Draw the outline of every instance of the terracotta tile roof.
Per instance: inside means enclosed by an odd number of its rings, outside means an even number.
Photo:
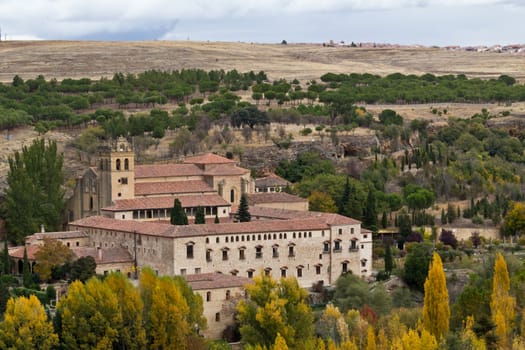
[[[195,176],[202,175],[202,170],[197,166],[193,164],[158,164],[154,165],[135,165],[135,179],[143,178],[164,177],[187,176]]]
[[[149,195],[170,194],[189,193],[216,192],[213,188],[208,185],[205,181],[199,180],[190,180],[186,181],[157,182],[145,183],[135,183],[135,195],[140,196]]]
[[[58,239],[68,239],[81,238],[85,238],[89,237],[86,232],[80,231],[59,231],[53,232],[36,233],[32,235],[26,237],[26,242],[32,242],[45,239],[43,238]]]
[[[128,232],[135,232],[139,234],[154,236],[161,236],[170,237],[174,236],[173,226],[168,223],[147,222],[143,222],[131,220],[118,220],[101,216],[92,216],[81,219],[69,223],[70,227],[77,228],[93,228],[104,229],[113,231]]]
[[[255,186],[259,188],[282,186],[284,187],[291,184],[290,183],[290,182],[277,175],[273,173],[265,177],[255,179]]]
[[[181,225],[181,226],[155,222],[142,222],[130,220],[120,220],[99,216],[94,216],[78,220],[69,224],[74,228],[91,228],[125,232],[134,232],[145,235],[180,238],[185,237],[232,234],[294,231],[300,231],[323,230],[330,228],[325,216],[321,216],[317,217],[309,217],[290,220],[264,220],[239,223],[227,223],[195,225]],[[341,221],[334,224],[351,223],[355,223],[355,220],[341,216]]]
[[[27,251],[28,260],[34,261],[36,259],[35,257],[36,251],[37,253],[40,247],[41,246],[35,245],[31,245],[27,246],[19,246],[13,247],[8,249],[8,253],[10,257],[19,259],[23,259],[24,253],[24,247],[25,249],[26,247]]]
[[[172,208],[175,198],[178,198],[184,208],[202,206],[231,206],[231,204],[226,201],[220,196],[217,194],[209,194],[205,195],[192,195],[170,196],[149,197],[129,199],[116,200],[114,205],[101,209],[105,211],[125,211],[151,209],[165,209]]]
[[[247,199],[249,205],[252,205],[266,203],[284,202],[288,203],[297,202],[302,202],[300,203],[308,202],[308,200],[300,197],[283,192],[257,192],[259,193],[246,194]]]
[[[71,249],[77,258],[90,256],[94,258],[97,265],[115,263],[133,263],[133,258],[127,249],[121,247],[101,248],[100,254],[97,247],[75,247]]]
[[[205,175],[212,175],[216,176],[233,175],[231,176],[238,175],[242,175],[246,174],[250,172],[248,169],[246,169],[229,164],[216,164],[218,165],[213,165],[205,168],[207,169],[202,173]]]
[[[190,164],[226,164],[235,163],[235,161],[218,155],[213,153],[207,153],[207,154],[186,158],[183,163]]]
[[[266,207],[250,206],[249,210],[252,217],[252,219],[261,219],[284,220],[307,218],[318,218],[331,225],[356,224],[360,224],[361,222],[352,218],[332,213],[326,213],[310,211],[298,211],[294,210],[270,208]],[[232,208],[232,212],[235,212],[236,208]]]
[[[186,280],[193,290],[204,290],[225,288],[244,287],[245,285],[253,282],[250,278],[231,275],[227,274],[213,273],[204,273],[200,274],[193,274],[184,276]]]

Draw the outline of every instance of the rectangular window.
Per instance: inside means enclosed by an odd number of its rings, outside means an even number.
[[[342,262],[342,272],[344,273],[348,272],[348,265],[345,261],[343,264]]]
[[[285,278],[286,276],[286,271],[288,270],[284,269],[281,269],[281,277]]]
[[[195,268],[195,274],[200,274],[201,272],[201,268]]]
[[[128,179],[127,177],[123,177],[122,179],[121,177],[121,184],[128,184]]]
[[[241,260],[245,260],[245,251],[244,249],[240,249],[239,252],[239,259]]]
[[[184,276],[185,275],[186,275],[187,270],[185,269],[181,269],[180,272],[180,274]]]
[[[321,267],[322,266],[318,265],[316,267],[316,274],[319,275],[321,274]]]
[[[293,257],[295,256],[295,252],[293,244],[292,246],[290,246],[288,247],[289,251],[289,257]]]
[[[339,235],[342,235],[343,231],[340,227],[338,231]]]
[[[341,242],[336,240],[335,242],[334,240],[334,252],[340,252],[341,250]]]
[[[258,259],[262,258],[263,256],[262,247],[260,246],[255,247],[256,251],[255,257]]]
[[[297,277],[300,278],[302,277],[302,273],[303,271],[301,267],[298,267],[297,270]]]
[[[274,258],[278,258],[279,256],[278,248],[279,247],[276,246],[272,247],[272,257]]]
[[[254,271],[250,270],[246,272],[248,273],[247,274],[248,278],[253,278],[253,272]]]
[[[228,251],[226,250],[222,250],[222,260],[228,260]]]
[[[220,316],[220,312],[217,312],[215,315],[215,320],[216,322],[220,322],[221,318]]]
[[[330,244],[328,242],[324,242],[323,245],[323,251],[324,253],[328,253],[330,249]]]
[[[193,259],[194,255],[194,251],[193,248],[194,248],[192,244],[188,244],[186,247],[187,259]]]
[[[350,250],[357,250],[357,245],[355,240],[353,240],[351,241]]]
[[[212,261],[211,252],[212,251],[208,250],[206,252],[206,260],[207,262],[211,262]]]

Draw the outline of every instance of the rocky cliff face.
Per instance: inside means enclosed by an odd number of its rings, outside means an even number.
[[[280,148],[274,145],[252,148],[246,150],[242,157],[241,166],[261,172],[275,169],[280,161],[296,159],[298,155],[305,152],[314,151],[319,152],[322,157],[334,160],[341,160],[347,157],[353,156],[364,157],[371,155],[372,148],[379,147],[380,143],[375,135],[359,135],[355,136],[340,136],[339,143],[336,147],[330,140],[318,141],[320,140],[292,142],[288,148]]]

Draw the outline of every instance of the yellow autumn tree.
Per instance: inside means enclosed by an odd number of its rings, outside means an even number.
[[[508,348],[509,346],[510,336],[513,330],[515,315],[515,307],[516,303],[515,298],[510,295],[510,279],[505,259],[501,253],[497,253],[494,266],[493,286],[492,291],[490,305],[492,320],[496,326],[495,331],[498,338],[498,345],[502,348]]]
[[[433,350],[438,348],[438,343],[433,335],[424,328],[420,327],[420,331],[413,329],[409,329],[394,341],[391,348],[393,350],[413,350],[418,349]]]
[[[425,329],[431,333],[437,339],[443,339],[449,329],[450,312],[448,291],[446,284],[446,279],[440,255],[434,252],[424,287],[423,325]]]
[[[62,298],[57,305],[57,311],[60,316],[61,339],[63,344],[66,349],[113,349],[113,345],[117,342],[119,334],[119,330],[122,329],[122,316],[120,312],[117,298],[110,288],[105,284],[95,278],[90,278],[85,285],[79,281],[73,282],[69,287],[67,296]]]
[[[143,317],[143,321],[146,333],[147,345],[147,349],[186,349],[188,337],[191,332],[191,328],[186,318],[189,313],[189,308],[182,294],[173,278],[169,277],[157,277],[151,269],[143,269],[141,273],[140,282],[140,290],[141,296],[144,306]]]
[[[337,206],[333,198],[327,193],[318,191],[314,191],[308,198],[309,206],[309,211],[316,211],[333,213],[337,212]]]
[[[4,315],[4,319],[0,324],[0,349],[35,350],[48,350],[56,348],[59,342],[58,335],[54,333],[53,326],[49,320],[43,307],[39,301],[34,295],[30,295],[29,298],[21,297],[14,299],[10,299],[7,304],[7,308]]]
[[[278,333],[273,346],[271,349],[274,350],[288,350],[288,347],[284,338]]]
[[[318,325],[319,334],[326,339],[331,339],[336,345],[340,344],[349,339],[349,334],[348,327],[345,320],[344,316],[340,312],[339,308],[329,303],[326,308],[322,314],[320,319]]]
[[[465,327],[461,335],[462,342],[469,348],[467,349],[476,350],[486,350],[486,346],[484,340],[477,337],[476,333],[473,330],[474,323],[474,319],[472,316],[468,316],[465,322]]]
[[[390,344],[387,337],[386,338],[385,330],[381,328],[378,333],[376,344],[377,344],[377,350],[389,350],[390,348]]]
[[[367,341],[367,345],[366,350],[377,350],[376,338],[375,335],[374,328],[371,326],[368,327]]]
[[[122,316],[122,327],[118,330],[119,336],[116,344],[116,348],[136,350],[145,348],[146,341],[146,336],[144,328],[142,324],[143,304],[138,289],[132,285],[128,278],[119,273],[113,273],[104,279],[104,284],[106,284],[117,298],[119,311]]]
[[[34,270],[39,276],[42,281],[49,281],[52,276],[52,267],[60,266],[72,260],[73,254],[71,250],[60,241],[48,238],[43,238],[43,244],[35,254],[36,264]]]
[[[297,344],[303,343],[312,338],[313,334],[313,314],[306,302],[307,292],[299,286],[295,278],[281,278],[278,283],[271,277],[262,273],[254,278],[254,283],[245,286],[250,299],[240,301],[237,307],[237,319],[240,325],[240,331],[243,341],[250,346],[258,344],[268,347],[273,345],[278,334],[283,337],[290,348],[295,348]]]

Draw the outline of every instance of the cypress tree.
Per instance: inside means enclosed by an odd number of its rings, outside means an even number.
[[[205,214],[204,207],[199,206],[198,208],[197,206],[195,217],[195,224],[205,224]]]
[[[31,275],[29,262],[27,254],[27,250],[24,246],[23,263],[23,283],[24,287],[28,288],[31,286],[32,282],[32,275]]]
[[[381,224],[383,229],[386,229],[388,225],[388,220],[387,216],[386,211],[383,211],[382,213]]]
[[[388,275],[386,276],[390,276],[393,268],[393,257],[392,252],[391,245],[390,241],[387,241],[386,243],[384,260],[385,268],[385,273]]]
[[[241,197],[237,213],[235,215],[235,219],[240,222],[247,222],[251,221],[251,214],[250,214],[246,196],[243,194]]]
[[[346,182],[344,188],[343,193],[338,203],[338,213],[342,215],[344,215],[345,209],[345,207],[349,200],[350,196],[350,185],[349,178],[347,175]]]
[[[215,216],[214,223],[216,224],[220,223],[220,221],[217,212]]]
[[[174,201],[174,205],[171,211],[170,223],[173,225],[188,225],[188,219],[186,214],[182,206],[180,201],[177,197]]]
[[[425,329],[431,333],[436,339],[443,339],[449,330],[449,321],[450,317],[449,298],[446,283],[446,279],[440,255],[434,252],[424,287],[423,325]]]
[[[3,261],[3,273],[6,274],[10,274],[11,272],[10,259],[8,251],[8,241],[7,234],[4,241]]]
[[[373,192],[374,190],[370,187],[368,194],[365,208],[364,213],[363,222],[363,226],[373,231],[377,231],[377,215],[375,207],[376,205],[376,201],[375,196]]]

